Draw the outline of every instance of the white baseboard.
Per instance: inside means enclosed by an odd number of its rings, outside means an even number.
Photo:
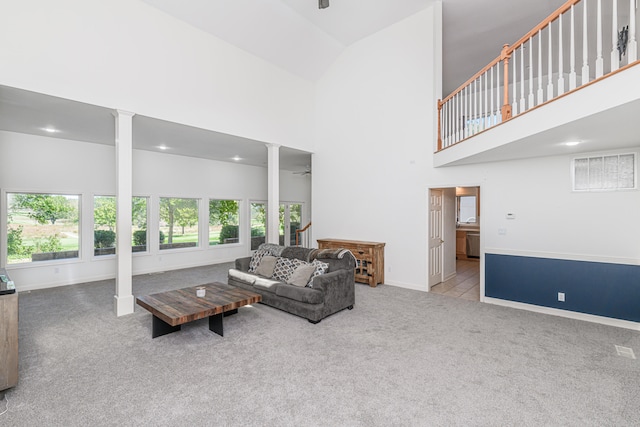
[[[480,300],[486,303],[530,311],[545,314],[602,324],[611,326],[640,331],[640,323],[594,315],[577,312],[558,309],[511,301],[488,297],[484,297]]]
[[[425,286],[421,286],[414,284],[408,284],[399,282],[395,282],[385,281],[386,286],[387,285],[413,290],[419,291],[426,292],[428,291]]]

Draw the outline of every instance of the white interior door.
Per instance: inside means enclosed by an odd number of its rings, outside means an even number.
[[[428,267],[429,275],[428,286],[429,288],[443,281],[442,280],[443,250],[444,239],[442,239],[443,231],[443,194],[442,190],[430,190],[429,219],[429,240]]]

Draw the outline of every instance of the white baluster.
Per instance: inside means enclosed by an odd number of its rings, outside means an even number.
[[[457,111],[456,118],[456,142],[460,141],[462,138],[462,119],[461,121],[462,115],[462,92],[459,92],[456,96],[456,113]]]
[[[589,82],[590,78],[589,77],[588,50],[588,0],[583,0],[583,38],[582,42],[583,46],[583,56],[582,75],[582,79],[581,84],[583,85]]]
[[[500,60],[496,66],[496,112],[498,123],[502,123],[502,100],[500,88],[501,88],[500,69],[502,65]],[[506,81],[504,84],[507,85]]]
[[[494,86],[494,67],[491,67],[490,72],[490,122],[490,126],[496,125],[495,124],[495,120],[494,99],[494,90],[493,92]]]
[[[449,144],[453,144],[454,142],[454,126],[455,120],[454,101],[455,97],[453,97],[447,102],[448,106],[449,116],[448,123],[449,121],[448,128],[448,138]]]
[[[455,97],[455,138],[454,142],[458,142],[461,138],[460,137],[460,116],[461,118],[460,109],[460,98],[461,92],[459,92]]]
[[[463,122],[463,130],[464,130],[463,134],[464,138],[466,138],[470,135],[469,132],[469,105],[470,101],[469,97],[470,89],[469,91],[470,85],[465,88],[465,90],[464,111]]]
[[[479,122],[478,124],[479,130],[484,130],[485,128],[484,122],[484,118],[483,99],[484,96],[483,89],[484,74],[483,74],[479,76],[479,113],[478,118]]]
[[[537,102],[537,106],[544,102],[544,95],[542,87],[543,76],[542,71],[542,30],[540,29],[537,36],[538,40],[538,79]]]
[[[597,0],[597,4],[596,45],[596,60],[595,64],[596,68],[596,78],[602,77],[604,73],[604,64],[602,46],[602,11],[601,0]]]
[[[459,140],[463,140],[465,136],[464,132],[465,132],[464,120],[465,112],[465,92],[466,88],[460,92],[460,103],[459,107],[460,109],[460,114],[459,118],[460,122],[460,129],[459,134],[460,132],[460,136]]]
[[[443,111],[444,109],[444,124],[445,136],[444,145],[447,146],[451,143],[450,142],[449,135],[450,137],[449,120],[450,116],[449,111],[449,102],[447,102],[444,106]]]
[[[478,133],[477,132],[477,116],[478,118],[477,111],[477,79],[475,79],[473,83],[473,102],[472,123],[473,123],[472,134]]]
[[[451,141],[451,128],[450,124],[451,108],[451,100],[449,100],[443,105],[443,109],[444,111],[446,107],[445,117],[446,121],[446,132],[445,136],[442,141],[443,147],[450,145]]]
[[[454,143],[457,141],[456,134],[457,129],[456,128],[456,120],[457,116],[456,105],[456,99],[457,95],[454,95],[450,101],[451,102],[452,118],[451,139],[452,143]]]
[[[534,107],[533,78],[533,40],[531,36],[528,43],[529,53],[529,89],[528,104],[528,108],[532,108]]]
[[[553,94],[554,90],[553,85],[553,71],[552,64],[553,60],[552,53],[552,28],[550,23],[547,28],[548,28],[548,73],[547,96],[547,101],[551,100],[554,96]]]
[[[517,60],[517,53],[515,49],[511,59],[512,65],[513,84],[512,99],[512,117],[514,117],[518,114],[517,91],[517,64],[516,66]],[[507,83],[505,81],[505,86]]]
[[[570,31],[571,29],[570,40],[570,63],[569,86],[569,90],[572,90],[576,88],[576,80],[575,57],[575,24],[574,9],[574,5],[572,5],[570,10],[571,24]]]
[[[557,92],[558,96],[562,95],[565,90],[565,84],[563,62],[563,28],[562,21],[563,23],[562,14],[558,18],[559,25],[558,52],[558,59],[559,63],[558,68],[558,85]]]
[[[520,93],[520,113],[526,111],[525,98],[525,83],[524,72],[525,68],[524,55],[524,44],[520,46],[520,56],[521,60],[520,71],[520,84],[521,88]]]
[[[454,95],[451,99],[450,101],[451,105],[451,142],[454,143],[456,142],[456,120],[457,116],[456,107],[456,99],[457,95]]]
[[[617,0],[613,0],[612,5],[613,8],[612,13],[612,39],[611,62],[611,72],[612,72],[618,69],[620,63],[619,58],[619,54],[617,48],[618,32],[617,25]]]
[[[453,104],[454,98],[452,98],[447,102],[448,112],[448,140],[450,145],[454,143],[454,131],[453,129],[455,121],[455,112],[453,106]]]
[[[629,40],[627,48],[628,62],[629,63],[635,62],[638,57],[638,50],[636,34],[636,15],[635,0],[629,0],[629,14],[630,22],[628,32],[629,36]]]
[[[488,89],[488,80],[489,74],[488,69],[484,74],[484,81],[485,85],[484,92],[484,102],[485,100],[484,106],[483,125],[484,129],[489,127],[487,124],[487,119],[489,115],[488,110],[488,98],[489,94]]]

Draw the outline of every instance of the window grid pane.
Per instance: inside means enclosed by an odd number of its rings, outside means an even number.
[[[75,258],[79,258],[80,226],[79,207],[80,199],[78,195],[43,194],[29,193],[7,193],[7,264],[23,263]]]
[[[635,181],[636,169],[635,154],[624,154],[622,155],[613,155],[574,159],[574,182],[573,189],[577,191],[634,189],[636,186]]]
[[[93,201],[94,211],[94,256],[111,255],[116,254],[116,233],[115,229],[116,225],[116,201],[114,196],[95,196]]]
[[[209,245],[213,245],[239,243],[239,201],[235,200],[219,200],[211,199],[209,202]]]
[[[198,246],[198,199],[176,198],[160,198],[160,220],[159,224],[160,232],[160,250],[194,247]]]

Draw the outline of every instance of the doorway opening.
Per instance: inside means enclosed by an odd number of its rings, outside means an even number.
[[[480,301],[480,210],[481,202],[479,186],[467,186],[465,187],[451,187],[433,188],[429,190],[429,239],[428,258],[429,280],[428,285],[429,291],[455,297],[476,301]]]

